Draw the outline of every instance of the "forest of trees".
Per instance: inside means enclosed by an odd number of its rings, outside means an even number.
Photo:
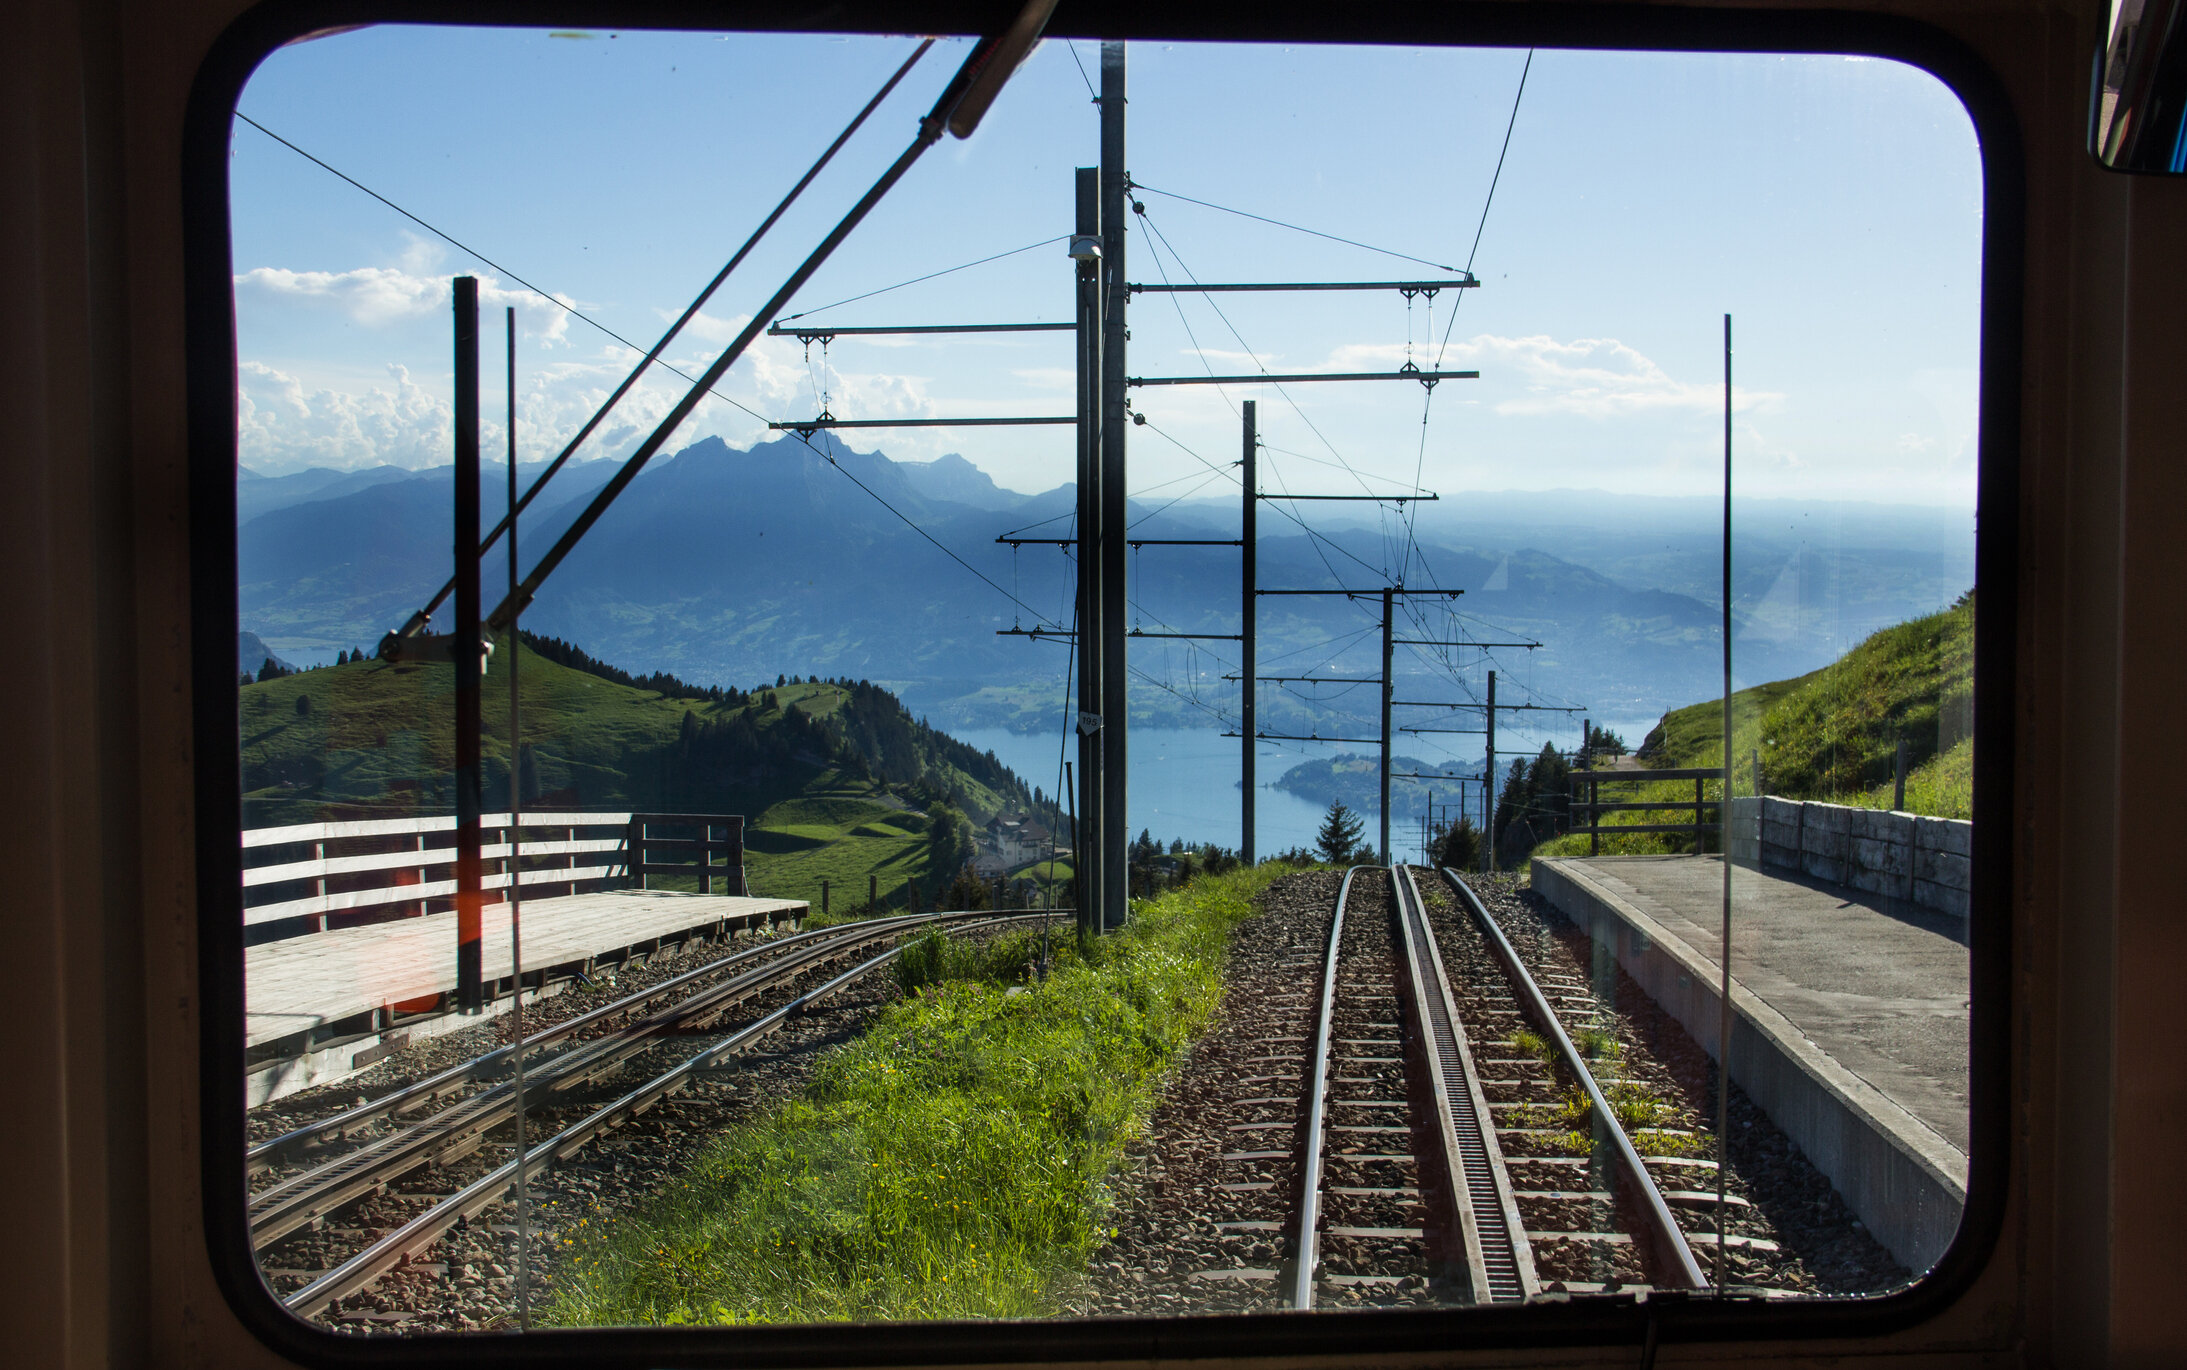
[[[1565,832],[1570,826],[1570,764],[1551,744],[1545,744],[1540,754],[1530,763],[1523,758],[1512,762],[1496,805],[1493,842],[1499,865],[1509,868],[1524,860],[1536,845]]]

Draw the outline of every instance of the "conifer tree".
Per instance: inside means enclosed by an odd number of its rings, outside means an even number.
[[[1353,863],[1364,829],[1363,821],[1340,801],[1333,801],[1316,836],[1317,851],[1325,862],[1339,865]]]

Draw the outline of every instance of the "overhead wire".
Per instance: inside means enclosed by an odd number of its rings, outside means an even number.
[[[1357,482],[1364,493],[1374,493],[1369,485],[1291,394],[1286,386],[1270,377],[1257,349],[1243,338],[1242,334],[1210,292],[1200,290],[1200,297],[1244,350],[1255,369],[1268,379],[1262,382],[1271,386],[1297,416]],[[1146,224],[1155,241],[1168,252],[1182,273],[1197,287],[1204,284],[1141,204],[1135,201],[1135,212]],[[1378,505],[1385,546],[1385,564],[1380,573],[1388,577],[1389,535],[1388,510]],[[1155,258],[1159,268],[1159,253],[1151,253]],[[1195,348],[1204,352],[1194,338]]]
[[[1468,255],[1465,270],[1471,276],[1488,217],[1508,154],[1518,114],[1536,50],[1530,47],[1516,88],[1506,130]],[[1445,333],[1436,355],[1435,368],[1441,368],[1464,296],[1463,291],[1453,304],[1446,323]],[[1416,469],[1416,485],[1424,462],[1429,410],[1433,393],[1432,387],[1424,399],[1420,451]],[[1410,547],[1418,513],[1414,510],[1407,522],[1408,544]]]
[[[1100,98],[1079,56],[1074,42],[1065,39],[1064,45],[1069,52],[1093,102],[1098,105]]]
[[[482,555],[510,527],[608,414],[632,388],[728,278],[935,43],[931,38],[922,40],[797,181],[634,368],[568,442],[482,542]],[[637,345],[582,313],[573,303],[547,292],[375,190],[237,111],[236,117],[355,188],[517,282],[542,299],[580,319],[636,352]],[[453,590],[452,578],[419,613],[428,616]]]
[[[1137,520],[1127,526],[1127,531],[1143,525],[1183,500],[1190,498],[1216,479],[1216,475],[1192,474],[1179,480],[1197,477],[1198,483],[1188,490],[1172,498],[1156,508],[1144,514]],[[1151,491],[1179,481],[1164,482],[1162,486],[1150,487]],[[1142,496],[1150,491],[1142,491]]]
[[[1072,235],[1063,234],[1042,239],[1024,246],[912,278],[796,313],[782,315],[777,322],[791,322],[850,303],[857,302],[979,266],[985,265],[1066,240]]]
[[[1280,220],[1132,181],[1129,188],[1215,210],[1402,260],[1447,271],[1457,269],[1449,265]]]
[[[449,234],[432,223],[301,148],[237,111],[237,117],[332,174],[493,269],[502,273],[537,296],[624,346],[638,351],[638,345],[568,301],[555,295],[464,242]],[[832,452],[815,444],[806,432],[790,430],[792,436],[817,455],[828,461],[831,466],[953,561],[1008,600],[1041,621],[1041,615],[994,580],[937,539],[917,522],[839,463]],[[913,284],[918,279],[931,279],[933,275],[941,275],[994,261],[1061,240],[1059,237],[991,256],[902,284]],[[725,394],[709,385],[704,393],[725,403],[762,422],[773,422],[767,416],[731,396]],[[660,360],[656,363],[663,369],[695,385],[699,384],[698,379],[674,364],[665,360]],[[901,69],[888,85],[890,89],[903,74]],[[871,294],[901,287],[895,286]],[[918,51],[923,53],[927,44]],[[661,347],[669,340],[664,338]],[[908,70],[908,62],[903,70]],[[870,113],[870,106],[865,113]]]

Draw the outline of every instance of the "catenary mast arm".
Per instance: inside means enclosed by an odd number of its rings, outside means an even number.
[[[495,610],[488,623],[495,628],[503,627],[577,544],[774,317],[945,130],[961,138],[970,136],[981,114],[1037,41],[1056,0],[1032,0],[1002,36],[981,40],[920,126],[916,137],[749,322],[535,566],[516,591]]]
[[[933,45],[934,39],[925,39],[884,84],[760,224],[605,401],[598,408],[481,542],[480,553],[482,558],[588,438],[673,341],[794,202]],[[422,631],[431,615],[456,587],[452,577],[400,631],[405,638]]]

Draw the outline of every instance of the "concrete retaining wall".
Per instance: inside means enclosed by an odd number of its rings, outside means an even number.
[[[1730,849],[1735,862],[1753,867],[1786,869],[1962,918],[1969,916],[1971,882],[1971,822],[1923,817],[1901,812],[1873,810],[1816,802],[1747,797],[1732,800]]]
[[[1933,1266],[1958,1231],[1965,1200],[1966,1158],[1916,1117],[1807,1040],[1795,1025],[1733,978],[1734,1021],[1728,1073],[1826,1176],[1875,1238],[1917,1275]],[[1713,1057],[1719,1022],[1718,972],[1710,961],[1654,920],[1590,877],[1585,860],[1537,858],[1532,864],[1532,888],[1614,954],[1621,967]]]

